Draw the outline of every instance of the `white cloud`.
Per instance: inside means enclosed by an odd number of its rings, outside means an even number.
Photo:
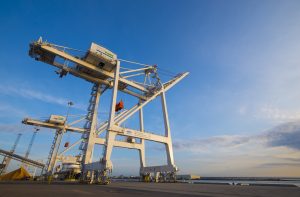
[[[22,117],[26,116],[27,113],[21,109],[15,107],[10,105],[11,104],[4,103],[0,103],[0,117]]]
[[[237,111],[240,115],[244,115],[247,114],[248,110],[248,107],[246,106],[240,106]]]
[[[0,94],[8,95],[13,96],[20,96],[24,98],[31,99],[35,99],[44,102],[55,104],[59,105],[66,106],[69,101],[68,99],[54,96],[27,88],[22,87],[8,86],[0,85]],[[86,110],[86,108],[83,104],[77,103],[73,107],[78,109],[85,110]]]
[[[0,124],[0,133],[24,133],[29,132],[30,134],[33,130],[33,127],[30,125],[21,124],[21,121],[20,123],[10,124]],[[40,127],[40,132],[42,131],[46,131],[45,133],[49,132],[50,130],[51,132],[51,129]]]
[[[283,110],[277,107],[276,107],[269,104],[264,106],[259,109],[256,115],[256,117],[260,118],[273,120],[276,121],[283,122],[299,120],[300,118],[300,111]]]
[[[258,145],[265,148],[272,147],[285,147],[293,149],[300,150],[300,122],[290,122],[282,124],[256,135],[229,135],[215,136],[207,138],[202,139],[180,140],[174,140],[174,148],[180,150],[186,150],[196,152],[200,151],[204,151],[220,149],[222,151],[225,147],[227,151],[228,150],[236,149],[240,149],[244,146],[251,146],[257,148]]]
[[[211,176],[213,175],[222,176],[300,176],[300,174],[295,172],[295,170],[300,170],[299,160],[300,162],[300,121],[296,122],[292,122],[284,123],[255,135],[225,135],[199,139],[181,140],[174,140],[174,152],[181,157],[186,157],[178,160],[178,164],[184,173],[198,173]],[[186,165],[181,162],[183,159],[185,163],[189,163],[189,169],[186,169]],[[190,155],[187,159],[186,155]]]
[[[20,124],[0,124],[0,132],[18,133],[24,133],[22,132],[26,131],[26,125]]]
[[[214,136],[209,138],[201,139],[181,140],[175,140],[173,144],[175,149],[180,150],[186,150],[194,152],[201,152],[205,151],[212,150],[227,148],[227,150],[232,149],[233,147],[233,149],[246,144],[249,143],[252,138],[248,136],[230,135],[224,135],[220,136]]]

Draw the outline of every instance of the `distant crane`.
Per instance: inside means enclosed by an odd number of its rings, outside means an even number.
[[[32,136],[27,150],[25,154],[25,157],[27,160],[30,153],[34,140],[37,133],[40,129],[36,127],[34,132]],[[24,161],[23,160],[22,165],[24,165]]]
[[[39,128],[35,128],[35,130],[33,134],[29,145],[27,151],[25,155],[25,158],[28,158],[30,152],[34,141],[35,137],[37,133],[37,131],[41,130]]]
[[[40,161],[36,161],[29,159],[27,159],[23,156],[18,155],[14,153],[12,153],[8,151],[6,151],[2,149],[0,149],[0,155],[4,156],[5,157],[9,157],[9,158],[17,161],[24,162],[22,163],[26,162],[26,164],[36,167],[40,168],[44,168],[45,164],[41,163]]]
[[[29,118],[25,118],[22,122],[23,124],[30,125],[47,128],[54,129],[56,130],[55,136],[53,140],[48,159],[46,163],[46,167],[45,169],[47,174],[52,174],[53,169],[56,162],[58,158],[62,157],[62,152],[58,155],[57,155],[62,138],[64,133],[68,131],[69,132],[84,133],[86,129],[74,127],[72,125],[77,123],[86,119],[85,116],[75,121],[68,124],[66,124],[66,117],[57,115],[51,115],[49,119],[45,120],[37,120]],[[73,146],[68,146],[67,150],[62,151],[65,152],[75,146],[71,145]],[[77,144],[81,142],[80,140]]]
[[[5,173],[11,160],[11,157],[5,156],[3,159],[2,163],[1,164],[0,175]],[[10,153],[14,153],[16,148],[21,136],[23,135],[20,132],[17,136],[17,137],[13,146],[10,151]]]

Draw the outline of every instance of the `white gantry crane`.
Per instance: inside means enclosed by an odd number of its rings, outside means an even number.
[[[78,120],[68,123],[66,121],[66,117],[57,115],[52,115],[48,118],[50,119],[42,120],[33,119],[29,118],[25,118],[22,122],[23,124],[41,127],[46,128],[54,129],[56,130],[55,134],[50,151],[46,164],[44,171],[45,171],[47,175],[51,175],[53,172],[54,167],[57,161],[62,159],[62,154],[58,155],[59,148],[62,140],[63,135],[65,132],[69,132],[84,133],[85,129],[71,126],[81,121],[85,120],[85,118],[81,118]]]
[[[48,122],[29,119],[25,119],[23,123],[39,126],[43,125],[47,127],[56,129],[56,135],[61,136],[55,138],[51,149],[47,166],[47,172],[52,173],[55,161],[67,151],[79,144],[80,144],[81,155],[80,159],[81,165],[82,180],[91,183],[100,183],[107,184],[112,170],[111,154],[114,147],[119,147],[138,150],[140,157],[140,176],[148,178],[150,174],[155,176],[156,181],[159,177],[163,180],[175,180],[175,174],[178,170],[174,162],[171,133],[170,128],[165,93],[176,84],[189,74],[187,72],[181,73],[173,77],[168,81],[162,82],[159,76],[159,68],[155,65],[147,65],[120,59],[118,59],[116,54],[92,42],[91,48],[87,51],[83,57],[77,57],[71,53],[78,50],[45,42],[40,38],[39,40],[30,44],[30,48],[29,55],[39,61],[45,62],[58,68],[57,73],[62,77],[68,74],[68,73],[93,83],[87,116],[85,118],[86,122],[83,128],[73,128],[65,123],[59,124]],[[143,109],[145,106],[156,98],[160,98],[162,106],[165,134],[159,135],[144,130]],[[145,140],[161,143],[165,145],[167,158],[167,164],[160,166],[147,166],[145,162]],[[107,89],[112,89],[109,119],[101,125],[97,125],[98,110],[100,106],[99,102],[100,98]],[[57,153],[62,135],[65,131],[78,132],[82,133],[81,139],[67,148],[59,154]],[[118,90],[137,98],[137,103],[129,109],[124,110],[122,101],[117,103]],[[139,120],[140,126],[139,130],[123,127],[123,123],[136,113],[139,113]],[[94,148],[96,144],[103,145],[104,149],[102,157],[97,161],[92,161]],[[120,62],[125,62],[135,64],[139,64],[141,67],[136,69],[121,67]],[[106,131],[106,137],[101,139],[100,134]],[[118,140],[117,136],[123,136],[124,140]]]

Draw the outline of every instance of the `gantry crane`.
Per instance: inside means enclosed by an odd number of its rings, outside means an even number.
[[[73,122],[69,124],[66,123],[66,118],[62,116],[55,115],[51,115],[49,119],[47,120],[40,120],[29,118],[27,118],[23,119],[22,123],[28,125],[47,128],[54,129],[56,130],[55,134],[47,161],[45,170],[48,175],[52,174],[53,170],[53,169],[58,158],[57,155],[62,138],[64,133],[68,131],[69,132],[71,132],[84,133],[85,129],[76,127],[72,127],[72,124],[73,125],[85,119],[86,118],[82,118]],[[56,121],[53,119],[59,117],[63,119],[62,121]]]
[[[0,171],[0,175],[2,174],[6,174],[5,173],[11,160],[11,157],[10,157],[6,155],[5,155],[2,162]],[[17,136],[17,137],[13,146],[9,152],[9,153],[13,154],[14,153],[20,139],[20,138],[22,135],[20,132]]]
[[[58,115],[51,115],[48,119],[44,120],[33,119],[28,117],[23,119],[22,122],[24,124],[39,127],[53,129],[55,129],[55,134],[50,150],[46,164],[44,170],[46,175],[51,175],[53,174],[53,170],[57,161],[60,160],[61,162],[65,158],[63,154],[65,153],[72,148],[80,143],[82,141],[78,141],[71,146],[69,146],[59,154],[58,153],[62,139],[64,133],[69,132],[81,133],[82,135],[85,131],[86,130],[84,128],[76,127],[72,126],[74,125],[81,122],[81,121],[86,120],[86,117],[81,118],[70,123],[67,123],[67,115],[66,117]],[[61,118],[62,120],[63,121],[58,121],[53,118]]]
[[[111,153],[114,146],[138,150],[140,157],[140,172],[141,176],[152,174],[157,178],[160,177],[171,180],[175,179],[175,174],[178,170],[174,162],[171,134],[167,109],[165,93],[176,84],[189,74],[187,72],[181,73],[166,82],[162,82],[158,74],[158,67],[155,65],[150,65],[140,64],[142,68],[134,69],[121,67],[121,62],[133,63],[137,64],[139,63],[118,59],[116,54],[92,42],[91,48],[87,51],[83,57],[78,57],[72,54],[73,49],[45,42],[40,38],[39,40],[30,44],[29,55],[37,60],[54,66],[60,69],[56,72],[63,78],[68,73],[93,83],[86,121],[81,139],[61,153],[63,153],[81,142],[80,147],[82,152],[80,162],[81,162],[82,180],[90,183],[99,182],[105,184],[109,182],[109,176],[112,170]],[[165,135],[158,135],[144,130],[143,107],[158,97],[161,97]],[[147,166],[145,162],[145,140],[153,141],[164,144],[166,148],[167,164],[160,166]],[[99,99],[107,89],[112,89],[111,101],[109,119],[97,128],[97,122],[99,103]],[[115,109],[118,91],[121,91],[138,99],[137,104],[117,114]],[[122,126],[125,121],[138,111],[139,115],[140,129],[136,130]],[[99,144],[104,145],[104,151],[102,157],[97,161],[92,161],[93,153],[95,144]],[[116,140],[116,136],[123,136],[128,140],[120,141]],[[101,138],[98,136],[106,130],[106,138]],[[66,129],[63,125],[61,129]],[[139,139],[138,143],[135,139]]]

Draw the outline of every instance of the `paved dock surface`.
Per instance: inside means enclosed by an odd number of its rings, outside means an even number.
[[[171,197],[187,196],[214,197],[255,197],[300,197],[300,188],[298,187],[261,186],[239,186],[223,185],[201,184],[166,183],[150,183],[128,182],[118,182],[107,185],[93,185],[73,184],[55,183],[51,184],[31,183],[0,183],[0,197],[71,197],[86,196],[91,197],[95,196],[114,197],[127,197],[131,196],[148,197],[156,197],[160,196]]]

